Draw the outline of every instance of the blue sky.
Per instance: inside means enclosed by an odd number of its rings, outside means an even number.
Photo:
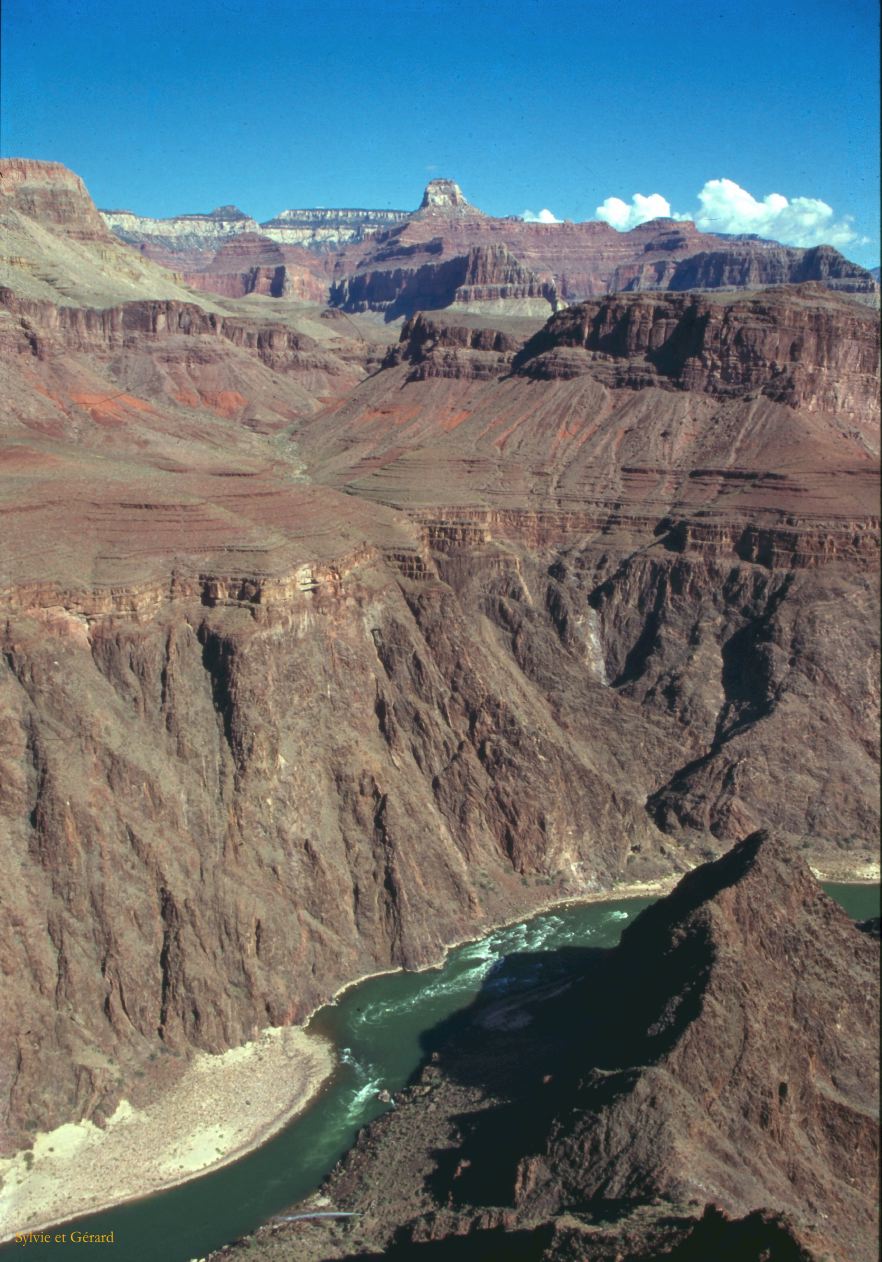
[[[804,245],[829,239],[857,262],[879,263],[878,18],[876,0],[803,0],[798,4],[701,0],[622,4],[598,0],[408,0],[184,0],[180,5],[166,0],[3,0],[2,153],[62,161],[83,176],[99,206],[165,216],[234,202],[261,220],[288,206],[343,205],[414,207],[432,175],[455,177],[473,202],[494,215],[550,210],[558,218],[593,219],[601,206],[610,222],[625,227],[667,205],[671,214],[698,215],[718,231],[754,230]],[[662,200],[634,204],[635,193]]]

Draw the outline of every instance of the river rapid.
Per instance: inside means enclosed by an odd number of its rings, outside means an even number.
[[[187,1262],[255,1229],[258,1225],[314,1191],[339,1158],[352,1145],[359,1129],[391,1106],[377,1100],[379,1091],[394,1092],[404,1087],[424,1055],[421,1037],[442,1021],[470,1003],[480,991],[513,995],[563,974],[567,963],[556,953],[561,947],[614,947],[627,923],[653,900],[643,898],[569,905],[496,930],[479,940],[451,950],[441,967],[419,973],[397,973],[373,977],[352,987],[314,1016],[308,1028],[330,1039],[338,1051],[338,1068],[309,1108],[264,1145],[234,1163],[162,1193],[60,1226],[61,1230],[103,1235],[113,1232],[113,1243],[105,1246],[114,1262]],[[879,885],[824,885],[855,920],[879,914]],[[58,1259],[77,1244],[9,1246],[0,1249],[0,1257],[25,1256],[33,1260]]]

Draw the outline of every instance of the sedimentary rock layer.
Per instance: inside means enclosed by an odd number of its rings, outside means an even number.
[[[802,250],[762,241],[724,239],[699,232],[693,224],[655,220],[622,234],[603,222],[538,224],[518,220],[423,214],[365,244],[356,255],[341,258],[336,269],[348,277],[350,289],[339,288],[332,300],[346,306],[354,302],[385,311],[391,284],[426,292],[427,302],[414,304],[432,307],[431,296],[437,283],[431,275],[449,260],[467,254],[468,250],[502,244],[524,268],[553,282],[558,301],[573,302],[618,291],[738,288],[817,281],[829,289],[862,294],[872,301],[879,288],[868,272],[847,260],[830,247]],[[397,272],[397,281],[383,275]],[[435,259],[422,257],[431,251]]]

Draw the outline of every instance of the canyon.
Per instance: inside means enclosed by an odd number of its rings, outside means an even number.
[[[535,225],[480,216],[446,186],[394,226],[353,221],[354,239],[335,252],[273,238],[232,207],[167,235],[165,262],[116,238],[75,175],[56,165],[11,159],[0,164],[2,390],[0,604],[0,882],[11,895],[0,933],[6,995],[0,1100],[5,1155],[67,1120],[106,1120],[124,1097],[136,1103],[171,1080],[196,1052],[234,1048],[267,1027],[297,1023],[357,976],[438,961],[446,945],[555,901],[683,874],[765,827],[780,840],[758,867],[781,878],[793,855],[793,889],[811,901],[804,862],[833,880],[878,872],[878,324],[863,271],[831,252],[702,239],[692,225],[653,224],[620,236],[605,225]]]

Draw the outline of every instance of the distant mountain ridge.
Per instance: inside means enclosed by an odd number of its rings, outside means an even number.
[[[504,302],[510,314],[548,315],[561,304],[620,291],[759,287],[815,281],[835,290],[873,298],[879,287],[871,274],[826,245],[803,250],[748,235],[722,236],[700,232],[693,222],[656,219],[622,234],[603,221],[530,223],[517,218],[493,218],[470,204],[454,180],[430,180],[417,210],[346,208],[287,209],[261,224],[232,205],[204,214],[150,220],[128,211],[100,211],[106,225],[116,237],[155,261],[183,272],[196,287],[231,295],[256,291],[250,273],[267,242],[298,250],[283,261],[292,276],[287,291],[303,289],[302,271],[321,277],[326,301],[347,311],[378,311],[390,318],[450,305],[484,308]],[[516,293],[494,287],[462,298],[437,269],[456,257],[463,260],[459,270],[494,271],[492,254],[478,261],[470,251],[490,251],[503,246],[522,271]],[[251,248],[236,251],[236,268],[219,265],[217,254],[230,240],[248,234]]]

